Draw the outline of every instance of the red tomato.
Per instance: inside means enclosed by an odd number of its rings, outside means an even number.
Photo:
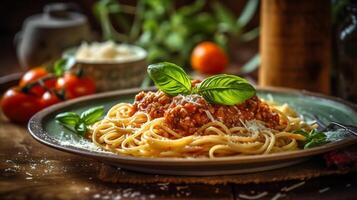
[[[17,86],[6,91],[1,101],[1,107],[5,116],[7,116],[11,121],[20,123],[27,122],[30,118],[32,116],[41,109],[41,106],[39,100],[37,96],[33,94],[26,94],[22,92],[21,91]]]
[[[226,55],[224,51],[216,44],[212,42],[202,42],[195,47],[191,55],[191,64],[194,70],[196,70],[201,73],[206,74],[217,74],[223,72],[228,63],[228,60]]]
[[[26,85],[34,82],[48,75],[49,74],[47,70],[45,68],[41,67],[36,67],[38,68],[34,68],[26,72],[22,77],[19,84],[21,86],[19,87],[24,87]],[[39,96],[43,96],[42,95],[46,90],[42,87],[39,85],[35,85],[37,86],[32,87],[30,91],[30,92],[35,94]],[[48,79],[50,80],[46,80],[44,83],[47,88],[54,88],[56,83],[56,80],[54,79]]]
[[[65,75],[57,80],[56,87],[57,91],[58,90],[64,89],[66,98],[70,99],[78,97],[95,93],[96,87],[94,81],[90,78],[85,76],[81,77],[76,76],[75,74],[69,73],[65,73]]]
[[[62,100],[58,98],[56,94],[53,93],[55,92],[47,91],[42,95],[42,96],[40,100],[40,103],[42,108],[46,108],[47,107],[55,104],[60,102]]]

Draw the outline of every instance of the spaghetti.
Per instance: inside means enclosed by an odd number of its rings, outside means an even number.
[[[183,158],[200,157],[210,157],[210,158],[241,155],[267,154],[276,152],[289,151],[298,149],[298,141],[305,141],[305,136],[298,134],[294,134],[295,129],[309,131],[317,127],[313,124],[308,124],[293,110],[286,104],[280,106],[270,102],[264,102],[255,96],[241,105],[229,106],[212,105],[197,95],[193,95],[170,97],[159,91],[157,92],[142,92],[137,95],[134,104],[126,103],[120,103],[112,107],[103,119],[89,127],[89,136],[95,144],[102,148],[116,153],[140,157],[179,157]]]

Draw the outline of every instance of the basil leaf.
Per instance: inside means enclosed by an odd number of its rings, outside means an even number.
[[[84,136],[87,131],[87,127],[85,123],[82,122],[82,123],[77,124],[75,127],[75,129],[76,133],[82,136]]]
[[[318,140],[324,140],[326,139],[326,135],[324,133],[320,132],[319,132],[314,129],[314,131],[313,129],[310,133],[310,137],[313,139]]]
[[[166,62],[160,62],[162,63],[153,64],[149,65],[147,70],[150,77],[158,88],[159,89],[165,93],[171,96],[175,96],[179,94],[189,94],[191,91],[191,84],[190,80],[184,70],[180,67],[172,63]]]
[[[256,94],[255,88],[251,85],[244,79],[237,76],[232,75],[220,74],[221,75],[216,75],[208,78],[201,82],[198,87],[196,92],[202,96],[208,101],[212,103],[226,105],[233,105],[241,103],[250,98]]]
[[[80,120],[80,119],[79,115],[73,112],[63,112],[65,113],[61,113],[57,115],[56,114],[55,120],[56,118],[56,121],[62,124],[72,126],[76,125]]]
[[[67,71],[72,68],[75,64],[75,58],[73,57],[69,57],[61,59],[60,59],[55,62],[53,67],[54,73],[57,77],[59,77],[63,75],[65,71]]]
[[[309,133],[303,130],[297,130],[293,131],[294,134],[298,134],[303,135],[306,139],[306,141],[309,137]]]
[[[93,124],[94,123],[99,120],[102,115],[103,115],[104,111],[104,107],[102,106],[97,106],[99,107],[94,107],[87,110],[82,113],[81,112],[81,117],[80,117],[84,124],[89,125]]]
[[[303,144],[304,149],[310,148],[322,145],[328,142],[327,140],[327,136],[322,132],[318,132],[318,131],[314,129],[309,132],[309,133],[303,130],[297,130],[292,133],[298,134],[302,134],[301,135],[305,136],[306,139]]]
[[[326,138],[312,138],[309,142],[304,145],[304,149],[310,148],[318,146],[320,146],[327,143]]]

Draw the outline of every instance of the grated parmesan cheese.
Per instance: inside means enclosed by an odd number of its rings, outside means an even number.
[[[299,187],[300,187],[305,184],[305,181],[303,181],[301,182],[288,187],[284,187],[280,190],[286,192],[287,192],[295,189]]]
[[[263,130],[267,130],[268,129],[264,124],[262,121],[254,120],[249,120],[251,121],[246,121],[245,123],[245,127],[250,130],[254,132],[259,132]]]
[[[286,195],[281,193],[277,193],[276,195],[271,198],[271,200],[277,200],[281,198],[281,197],[285,197]]]
[[[254,200],[259,199],[269,194],[268,193],[268,192],[265,191],[265,192],[260,193],[256,195],[249,195],[243,194],[239,194],[239,197],[243,199]]]
[[[76,136],[72,134],[68,134],[62,131],[59,135],[59,138],[56,138],[60,145],[65,146],[70,146],[78,148],[95,152],[107,153],[108,154],[113,154],[112,152],[108,151],[106,151],[95,145],[95,144],[88,140],[83,138],[79,138]]]
[[[322,189],[321,190],[320,188],[319,193],[323,193],[328,191],[329,190],[331,189],[328,187]]]
[[[216,121],[212,115],[208,110],[204,110],[204,111],[209,119],[213,122]]]
[[[90,44],[86,43],[82,43],[77,50],[75,54],[76,61],[91,62],[105,62],[112,61],[123,62],[135,60],[140,59],[145,57],[146,55],[145,51],[138,47],[129,45],[121,44],[117,44],[111,41],[101,42],[94,42]]]

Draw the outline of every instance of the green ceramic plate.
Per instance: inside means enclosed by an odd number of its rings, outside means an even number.
[[[291,165],[305,160],[322,153],[349,145],[357,142],[357,137],[345,134],[342,139],[327,144],[322,146],[309,149],[265,155],[255,155],[228,157],[215,159],[203,158],[188,159],[180,158],[139,158],[122,155],[117,155],[110,152],[104,151],[98,148],[88,140],[79,137],[64,129],[54,121],[54,117],[56,114],[67,111],[80,112],[94,106],[104,105],[106,110],[117,103],[122,102],[132,102],[134,97],[139,92],[138,88],[129,90],[116,91],[89,96],[73,100],[52,106],[38,113],[29,121],[28,128],[32,136],[40,142],[54,148],[65,151],[96,159],[106,163],[118,166],[125,169],[149,173],[181,175],[214,175],[255,172],[279,168]],[[272,99],[279,103],[287,103],[294,108],[308,120],[311,119],[312,114],[316,115],[326,122],[335,121],[346,124],[357,125],[357,113],[354,106],[340,99],[328,97],[312,93],[293,90],[276,89],[259,89],[258,94],[261,98]]]

